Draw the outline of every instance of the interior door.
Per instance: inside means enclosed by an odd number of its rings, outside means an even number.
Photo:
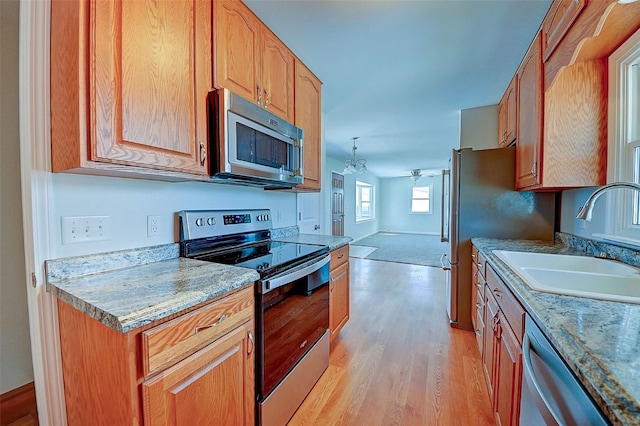
[[[344,236],[344,176],[338,173],[332,172],[332,235],[337,236]]]

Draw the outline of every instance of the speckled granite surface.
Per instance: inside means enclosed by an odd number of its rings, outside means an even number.
[[[471,241],[486,257],[489,263],[507,284],[551,342],[613,424],[640,425],[640,305],[542,293],[530,289],[524,281],[494,254],[492,250],[507,250],[582,255],[586,254],[575,241],[570,241],[570,246],[562,242],[563,238],[557,244],[547,241],[524,241],[475,238]]]
[[[154,256],[149,249],[137,249],[128,251],[56,260],[46,262],[47,274],[47,291],[99,321],[121,332],[126,332],[215,298],[257,280],[260,275],[254,270],[177,257],[177,253],[166,260],[163,256]],[[102,272],[99,268],[100,259],[104,259]],[[128,267],[115,269],[116,265],[126,264]]]
[[[271,229],[271,238],[274,239],[286,238],[287,237],[299,235],[299,228],[296,224],[296,226],[287,227],[283,228],[277,228]]]
[[[306,244],[321,245],[326,245],[331,250],[341,247],[352,241],[352,238],[347,236],[334,236],[311,234],[299,234],[286,237],[275,238],[272,233],[272,239],[282,241]]]

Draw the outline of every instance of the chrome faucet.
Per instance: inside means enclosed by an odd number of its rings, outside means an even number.
[[[589,221],[591,221],[592,217],[592,211],[596,200],[605,192],[611,189],[616,188],[623,188],[632,189],[640,192],[640,184],[633,183],[629,182],[615,182],[601,187],[591,194],[584,204],[581,208],[576,217],[578,219]]]

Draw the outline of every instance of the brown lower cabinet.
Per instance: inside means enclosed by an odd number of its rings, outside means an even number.
[[[336,249],[331,252],[330,272],[330,304],[329,311],[330,319],[329,323],[330,329],[330,339],[332,346],[335,339],[349,319],[350,307],[350,300],[349,245],[344,246]]]
[[[246,288],[203,305],[189,312],[124,333],[103,324],[62,301],[58,301],[61,353],[68,425],[106,424],[111,425],[142,425],[214,424],[253,425],[255,420],[254,342],[254,301],[253,284]]]
[[[484,370],[490,397],[496,420],[499,425],[519,425],[520,401],[522,377],[522,342],[524,327],[525,311],[490,265],[486,263],[485,270],[484,303],[482,307],[483,311],[480,317],[484,320],[476,326],[480,329],[481,339],[477,339],[482,357]],[[474,305],[472,314],[476,315],[478,307]]]

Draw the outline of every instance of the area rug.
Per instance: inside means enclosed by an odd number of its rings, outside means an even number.
[[[377,249],[364,257],[368,259],[422,265],[426,266],[441,267],[440,260],[443,253],[448,253],[450,244],[441,242],[439,236],[433,235],[380,232],[356,242],[352,247],[360,246],[373,247],[377,247]]]

